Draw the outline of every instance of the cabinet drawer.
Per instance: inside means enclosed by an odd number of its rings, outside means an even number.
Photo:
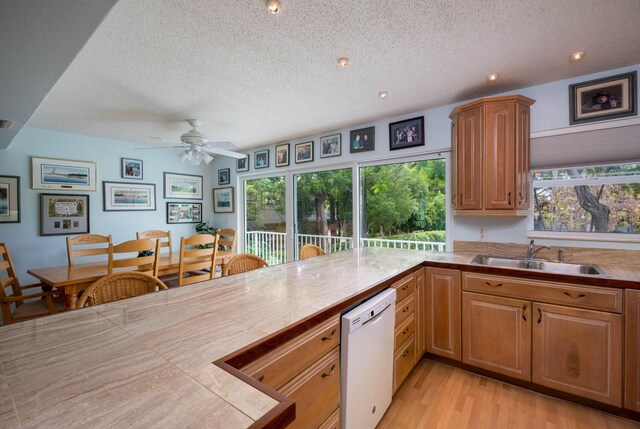
[[[277,389],[298,374],[312,363],[335,347],[340,343],[339,315],[328,320],[317,327],[292,340],[241,369],[246,374],[271,387]]]
[[[470,273],[463,273],[463,290],[524,299],[535,301],[566,305],[589,309],[601,310],[622,313],[623,295],[621,289],[586,286],[552,282],[523,280],[516,278]]]
[[[396,302],[400,302],[415,292],[415,284],[414,277],[413,273],[396,282],[391,286],[396,289]]]
[[[330,352],[285,385],[279,390],[296,403],[296,419],[287,427],[290,429],[319,427],[340,405],[340,383],[339,348],[337,347]]]
[[[337,408],[329,417],[318,429],[340,429],[340,408]]]
[[[395,325],[397,327],[401,325],[409,316],[413,315],[415,304],[414,297],[415,296],[411,295],[403,301],[396,304]]]
[[[414,334],[415,330],[415,319],[414,315],[409,316],[402,324],[396,327],[395,332],[395,346],[394,351],[396,351]]]
[[[401,349],[396,352],[394,360],[394,394],[411,371],[414,366],[416,358],[415,357],[415,337],[413,337],[408,341],[405,344]]]

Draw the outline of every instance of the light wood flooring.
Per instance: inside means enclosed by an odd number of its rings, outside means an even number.
[[[517,429],[521,428],[534,429],[640,429],[640,424],[558,399],[553,398],[426,359],[422,359],[395,395],[391,405],[379,424],[377,429],[407,429],[424,428],[457,429],[471,428],[476,429]]]

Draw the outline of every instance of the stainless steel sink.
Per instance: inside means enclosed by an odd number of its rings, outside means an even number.
[[[604,277],[608,276],[602,269],[595,265],[591,264],[578,264],[550,262],[540,259],[514,258],[490,256],[491,255],[477,255],[471,262],[471,264],[523,269],[528,269],[546,272],[571,275],[584,275]]]

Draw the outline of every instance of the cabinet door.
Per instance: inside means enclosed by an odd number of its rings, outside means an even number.
[[[531,377],[531,303],[528,301],[463,292],[463,362],[475,366],[523,380],[530,381]]]
[[[457,187],[457,208],[463,210],[478,210],[482,209],[482,194],[483,184],[481,179],[483,168],[483,153],[482,149],[483,129],[483,105],[478,107],[461,112],[457,118],[457,179],[456,183]]]
[[[484,140],[485,150],[484,154],[485,160],[485,174],[484,205],[485,209],[512,209],[516,208],[515,193],[515,157],[516,153],[515,142],[515,103],[493,103],[485,105],[485,123]]]
[[[415,299],[416,303],[414,312],[415,318],[415,330],[416,352],[416,360],[419,361],[426,351],[426,314],[426,296],[425,273],[425,269],[422,268],[414,272],[415,280]]]
[[[633,290],[627,289],[625,297],[625,370],[624,374],[625,386],[625,408],[640,412],[640,290]]]
[[[534,303],[534,316],[536,320],[533,331],[533,382],[545,386],[616,406],[621,406],[622,385],[621,380],[622,356],[622,316],[617,314],[571,308],[562,306]]]
[[[530,110],[529,106],[518,104],[516,106],[516,143],[515,147],[516,153],[516,172],[516,209],[521,210],[530,208]]]
[[[460,272],[456,270],[433,268],[425,268],[425,291],[426,329],[425,336],[427,352],[457,360],[461,360],[461,289]]]

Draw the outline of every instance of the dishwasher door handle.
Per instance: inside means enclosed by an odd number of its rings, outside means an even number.
[[[381,315],[384,314],[391,305],[389,303],[386,307],[373,317],[365,322],[364,322],[362,326],[363,326],[371,322],[378,320]]]

